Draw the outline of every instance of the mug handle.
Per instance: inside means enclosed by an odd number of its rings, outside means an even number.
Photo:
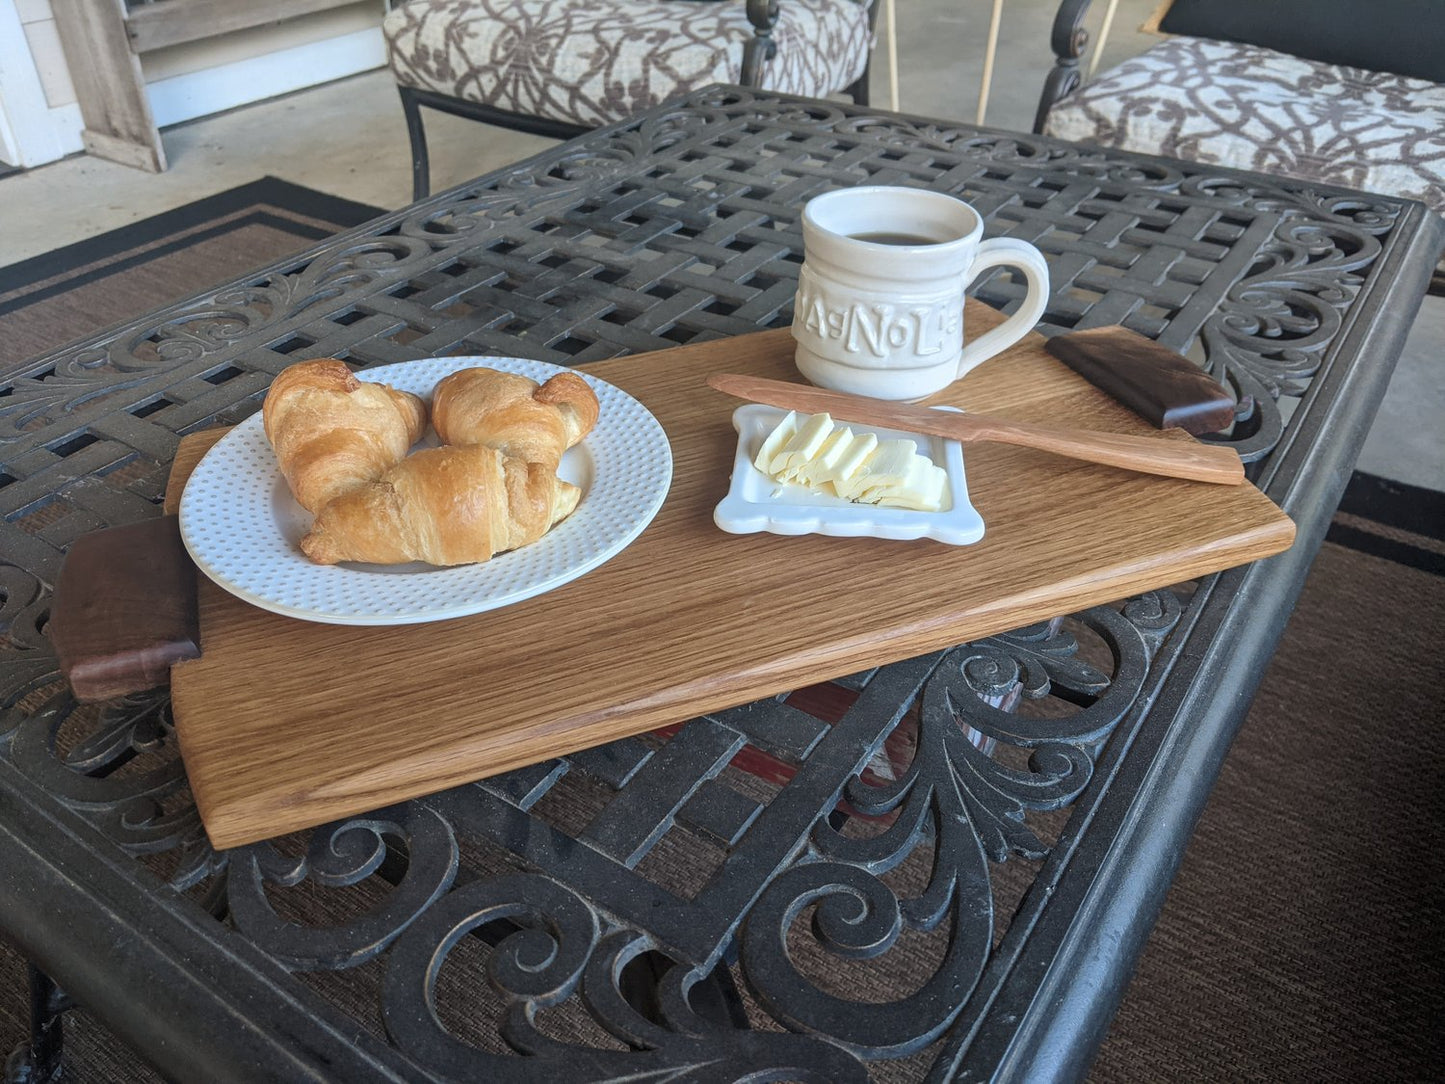
[[[1050,284],[1048,266],[1041,252],[1033,244],[1013,238],[994,238],[982,242],[970,267],[965,287],[983,271],[995,266],[1012,266],[1024,271],[1027,289],[1025,298],[1019,310],[999,325],[965,346],[960,357],[955,379],[960,378],[979,364],[1013,345],[1038,323],[1046,308],[1050,293]]]

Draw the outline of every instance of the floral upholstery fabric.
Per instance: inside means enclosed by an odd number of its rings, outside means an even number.
[[[1317,181],[1419,200],[1445,213],[1445,86],[1418,79],[1308,61],[1255,46],[1176,36],[1113,69],[1054,104],[1045,124],[1047,134],[1106,146]]]
[[[609,123],[654,106],[675,95],[715,82],[740,82],[744,47],[754,34],[742,0],[414,0],[393,10],[382,22],[392,70],[399,83],[519,113],[591,127]],[[782,0],[773,36],[778,46],[775,57],[763,66],[762,87],[811,97],[843,90],[864,73],[870,42],[867,4],[852,0]]]

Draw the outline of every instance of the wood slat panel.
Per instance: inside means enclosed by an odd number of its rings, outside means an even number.
[[[170,46],[218,36],[231,32],[271,24],[304,15],[355,4],[357,0],[215,0],[162,0],[131,9],[126,18],[126,28],[133,52],[140,54]]]
[[[88,153],[155,172],[166,169],[164,150],[152,115],[139,60],[128,46],[123,12],[117,0],[54,0],[52,9],[85,126],[81,136]]]
[[[1289,548],[1293,523],[1252,485],[1228,487],[1141,475],[1000,445],[970,445],[966,454],[970,494],[988,526],[984,540],[968,548],[923,541],[727,535],[712,524],[712,509],[726,491],[736,436],[729,418],[739,402],[704,386],[705,375],[722,370],[795,380],[790,333],[781,330],[597,363],[587,370],[629,391],[653,412],[670,436],[676,466],[672,488],[657,518],[628,549],[589,574],[548,594],[471,618],[390,628],[358,628],[302,622],[258,610],[203,579],[201,586],[202,658],[175,666],[172,682],[177,731],[198,807],[215,845],[227,847],[352,814],[758,698],[1199,576]],[[1022,420],[1188,440],[1182,433],[1159,433],[1047,354],[1034,334],[934,399]],[[176,492],[212,436],[188,437],[171,478]],[[976,329],[999,317],[972,301],[969,319]]]

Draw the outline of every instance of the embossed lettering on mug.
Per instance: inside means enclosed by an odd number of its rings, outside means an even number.
[[[809,201],[801,217],[805,252],[794,303],[795,364],[805,378],[823,387],[887,399],[918,399],[935,393],[1019,339],[1038,321],[1048,297],[1048,266],[1035,246],[1010,238],[982,239],[983,223],[975,209],[947,194],[917,188],[863,186],[826,193]],[[1023,269],[1029,288],[1017,312],[991,330],[965,343],[964,288],[981,270],[1003,264]]]
[[[904,354],[924,362],[948,349],[950,340],[959,334],[961,311],[954,299],[943,299],[932,304],[895,304],[834,295],[819,285],[811,275],[801,274],[795,306],[795,321],[805,332],[838,342],[850,354],[868,354],[879,359]]]

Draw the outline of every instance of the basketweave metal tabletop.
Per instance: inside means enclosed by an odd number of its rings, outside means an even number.
[[[0,398],[4,642],[0,644],[0,932],[167,1073],[181,1079],[1037,1079],[1081,1076],[1104,1032],[1233,734],[1273,649],[1378,403],[1443,240],[1439,221],[1415,203],[723,86],[575,141],[341,235],[299,256],[7,372]],[[179,436],[249,415],[280,368],[305,357],[338,356],[366,366],[443,353],[510,354],[572,364],[787,323],[801,252],[798,213],[813,194],[857,183],[920,185],[961,195],[984,213],[989,233],[1031,240],[1049,256],[1054,287],[1044,331],[1121,323],[1193,356],[1237,391],[1242,405],[1231,437],[1259,485],[1297,521],[1300,540],[1287,555],[1186,585],[856,675],[806,697],[773,698],[269,843],[215,853],[189,799],[163,692],[82,708],[67,696],[43,629],[64,548],[84,532],[155,516]],[[975,292],[1006,308],[1023,287],[997,273]]]

